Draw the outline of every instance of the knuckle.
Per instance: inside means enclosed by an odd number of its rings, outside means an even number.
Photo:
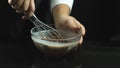
[[[11,4],[11,0],[8,0],[8,4],[12,5]]]
[[[23,6],[23,10],[26,12],[28,8],[24,7]]]
[[[31,10],[29,11],[34,12],[35,10],[35,8],[31,8]]]
[[[8,4],[10,5],[14,5],[14,2],[12,0],[8,0]]]

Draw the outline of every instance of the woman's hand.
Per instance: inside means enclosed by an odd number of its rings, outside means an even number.
[[[11,6],[11,7],[15,9],[17,13],[25,13],[25,15],[21,18],[23,19],[27,19],[32,16],[35,10],[35,7],[34,0],[8,0],[8,2]]]
[[[70,11],[70,7],[68,5],[62,4],[58,4],[60,5],[57,5],[53,8],[52,9],[53,18],[57,29],[64,30],[68,30],[76,32],[80,33],[79,32],[83,33],[82,34],[82,36],[80,40],[79,45],[81,45],[83,41],[83,37],[85,34],[85,27],[75,18],[69,15],[71,10]]]
[[[79,33],[81,31],[82,32],[82,36],[80,40],[79,45],[81,45],[83,41],[83,37],[85,34],[85,27],[77,20],[73,17],[68,15],[59,15],[61,16],[56,16],[58,17],[54,18],[56,27],[57,29],[64,30],[64,31],[67,30],[73,31],[77,33]]]

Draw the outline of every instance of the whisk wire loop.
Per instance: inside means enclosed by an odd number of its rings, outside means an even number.
[[[60,39],[61,37],[60,33],[55,29],[41,21],[34,15],[36,14],[33,14],[32,17],[29,18],[30,21],[33,22],[33,23],[37,29],[38,32],[41,37],[45,39],[53,38]],[[46,32],[41,32],[44,31]],[[47,35],[49,36],[46,36]]]

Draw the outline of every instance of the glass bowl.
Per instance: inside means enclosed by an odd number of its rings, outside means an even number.
[[[35,28],[37,27],[33,27],[31,30],[31,38],[33,41],[37,49],[41,51],[41,54],[42,52],[45,56],[54,57],[61,57],[69,53],[75,49],[76,46],[77,48],[81,35],[80,33],[76,33],[68,31],[65,31],[57,30],[60,34],[62,37],[63,38],[57,39],[53,38],[52,40],[52,38],[48,40],[41,39],[40,36],[43,36],[43,35],[40,35],[39,32],[44,33],[44,35],[45,36],[49,36],[48,33],[46,33],[48,30],[39,31]],[[54,30],[49,30],[49,32],[53,31]]]

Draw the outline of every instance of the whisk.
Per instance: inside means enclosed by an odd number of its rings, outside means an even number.
[[[56,39],[60,39],[61,38],[61,34],[54,28],[46,24],[37,18],[35,14],[33,14],[29,19],[35,26],[42,40],[43,39],[47,39],[45,40],[54,39],[52,38]]]

